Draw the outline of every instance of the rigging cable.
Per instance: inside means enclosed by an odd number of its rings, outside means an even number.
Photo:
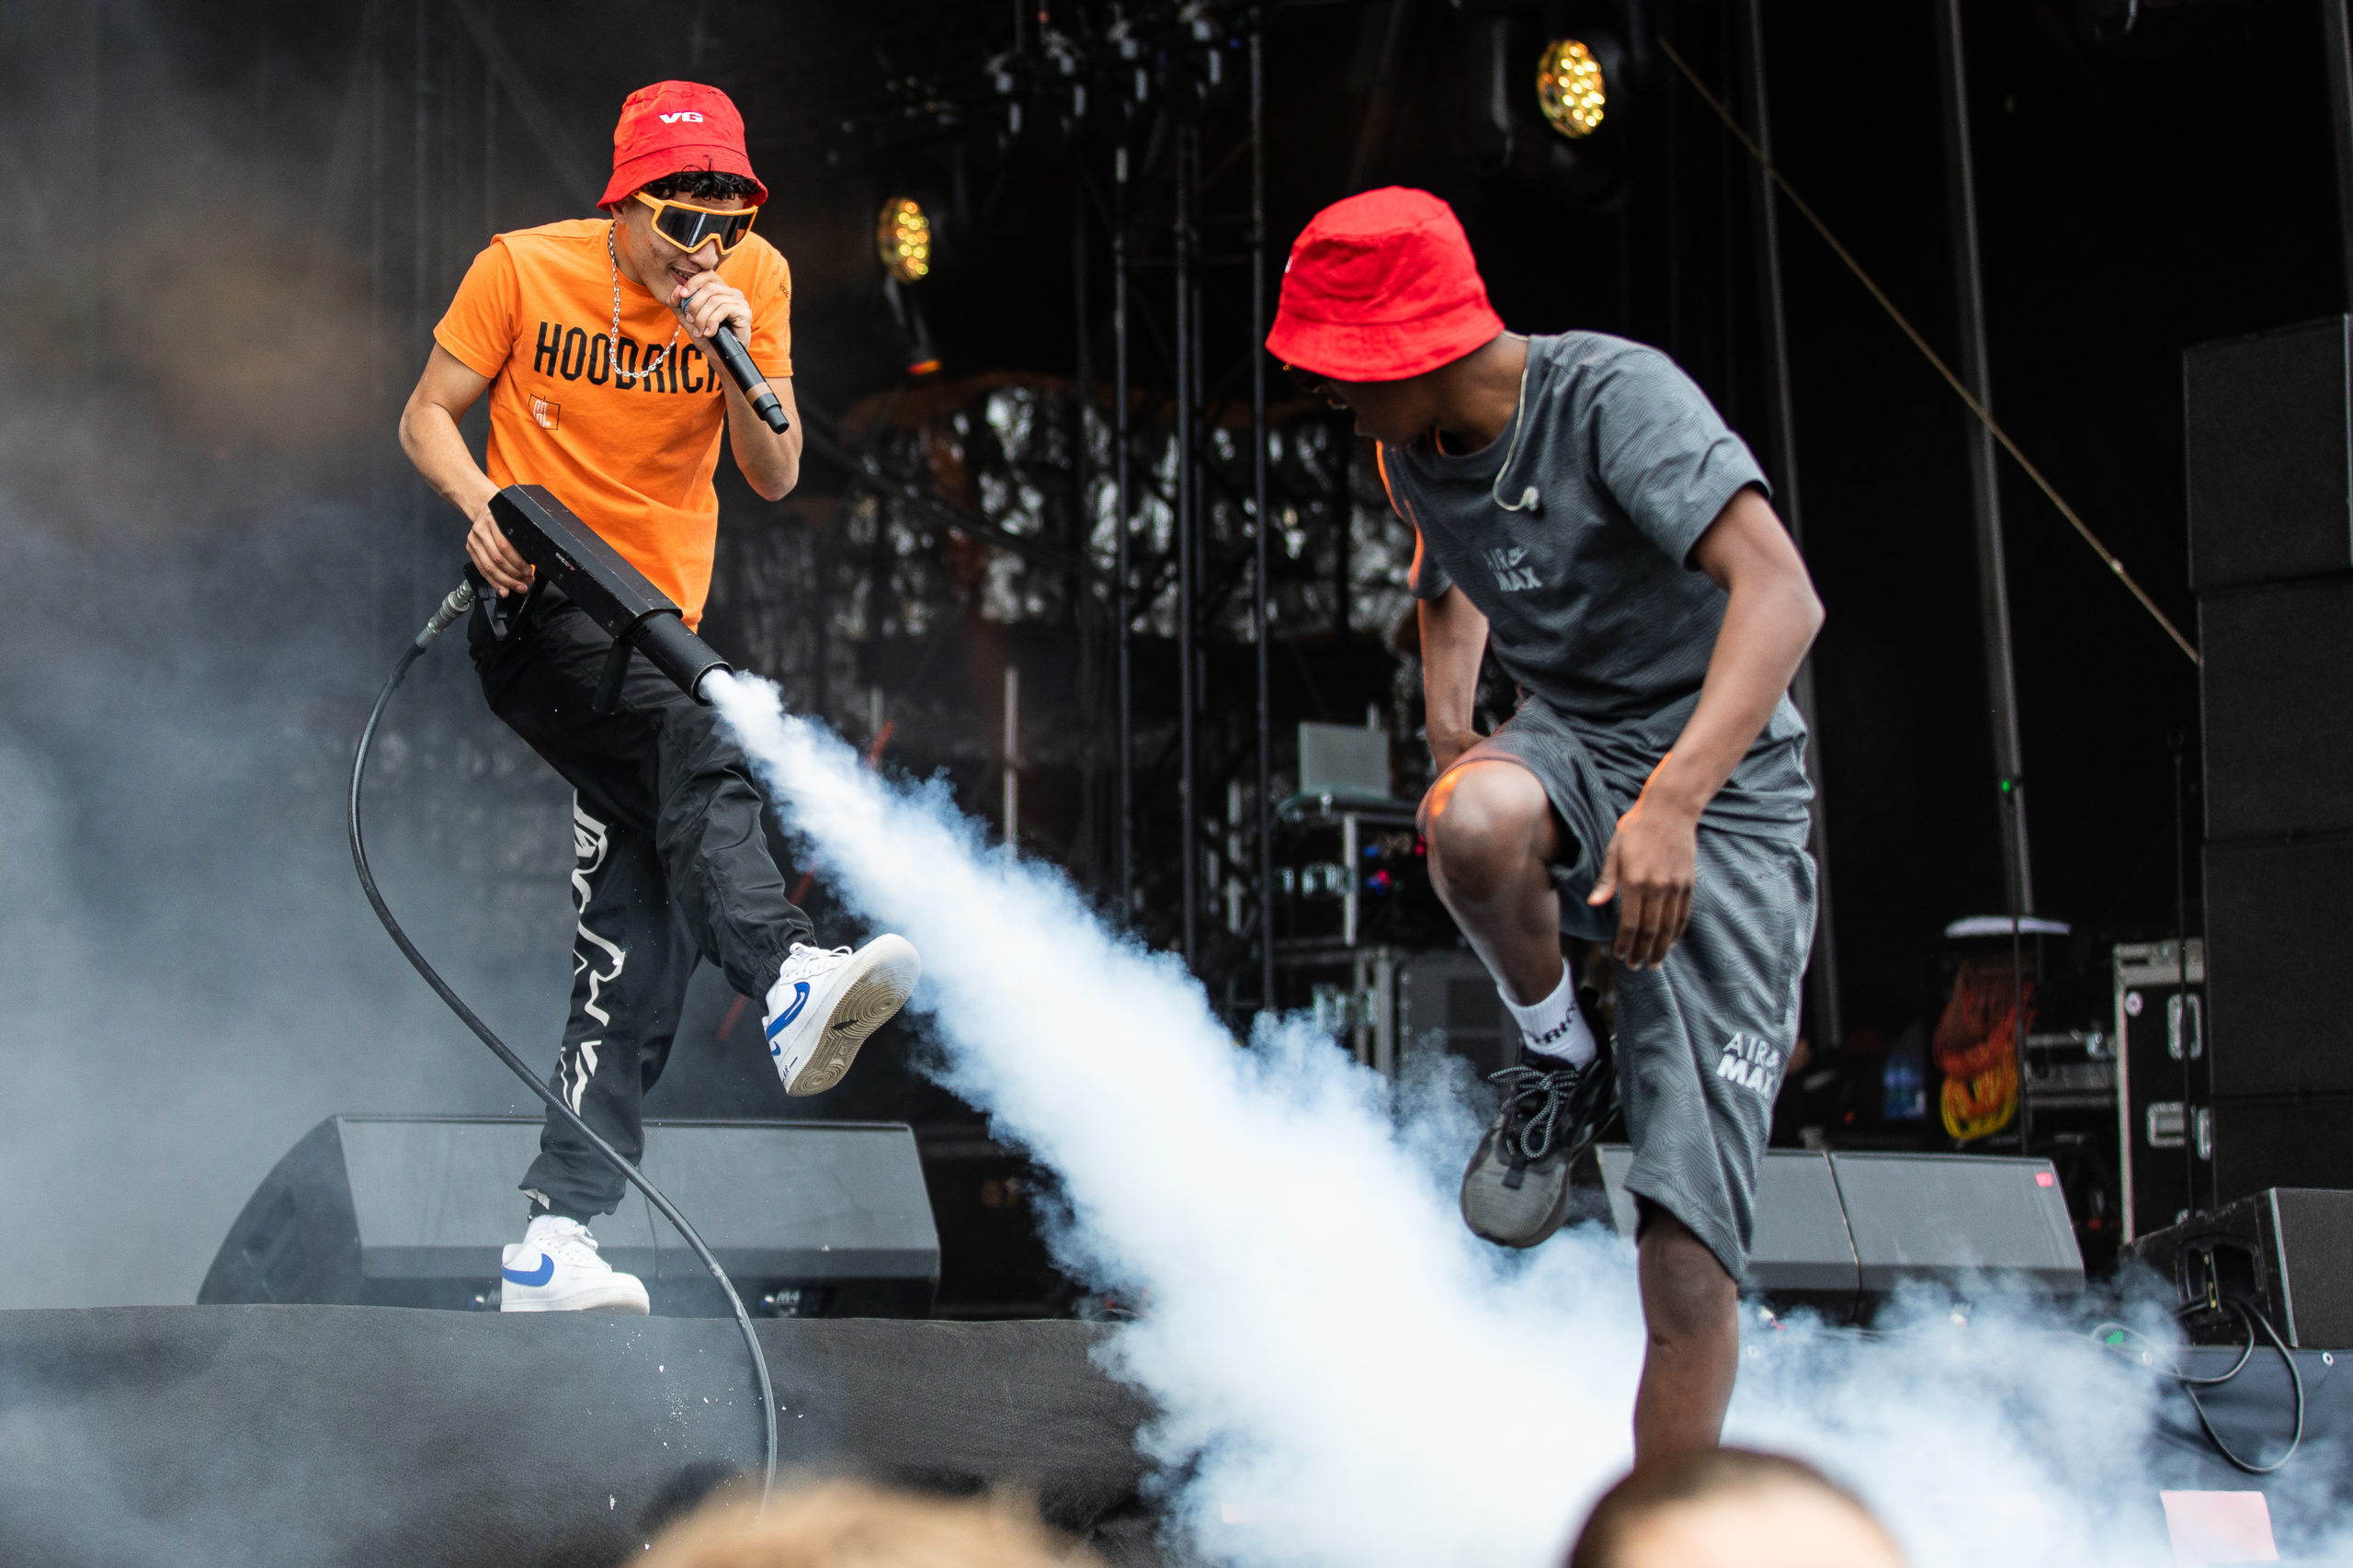
[[[2194,665],[2203,665],[2199,652],[2073,508],[1850,253],[1675,48],[1663,35],[1657,40],[1663,52],[1791,203],[1989,432],[2015,460],[2064,518]]]

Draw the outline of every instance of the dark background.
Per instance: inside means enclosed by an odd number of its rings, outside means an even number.
[[[938,275],[914,290],[948,382],[1028,372],[1041,421],[1064,400],[1084,329],[1097,389],[1109,373],[1110,120],[1007,135],[987,63],[1037,33],[1038,11],[1007,6],[495,3],[49,0],[0,18],[11,236],[0,278],[14,329],[0,347],[0,542],[16,604],[0,634],[0,763],[6,765],[11,1178],[52,1199],[6,1236],[28,1261],[12,1301],[181,1300],[260,1170],[328,1110],[491,1110],[522,1103],[400,969],[351,889],[339,835],[343,764],[381,668],[454,575],[460,527],[409,474],[392,425],[449,290],[490,233],[584,213],[623,95],[665,75],[710,80],[735,96],[773,199],[760,225],[794,265],[797,386],[819,416],[873,408],[905,382],[910,338],[883,299],[871,225],[882,193],[915,189],[942,214]],[[2179,356],[2185,346],[2343,309],[2319,24],[2311,5],[2248,0],[2157,9],[2112,43],[2065,4],[1991,0],[1966,7],[1995,413],[2179,625],[2195,625],[2185,574]],[[1815,659],[1847,1032],[1893,1035],[1941,1004],[1941,926],[2003,903],[1959,403],[1815,235],[1782,209],[1804,546],[1830,614]],[[1274,6],[1267,24],[1268,226],[1273,259],[1315,209],[1365,184],[1416,183],[1456,204],[1512,327],[1619,331],[1670,350],[1764,449],[1748,169],[1735,143],[1654,53],[1612,98],[1615,142],[1573,176],[1491,169],[1466,134],[1464,54],[1481,7],[1412,4],[1381,76],[1393,0]],[[2198,777],[2195,672],[2006,459],[2002,482],[2039,909],[2076,925],[2069,961],[2097,977],[2108,944],[2175,927],[2174,731]],[[562,791],[482,714],[460,659],[438,654],[403,701],[379,798],[387,884],[500,1025],[549,1060],[564,978]],[[1818,0],[1766,6],[1776,155],[1800,190],[1942,353],[1954,355],[1952,287],[1930,6]],[[1088,621],[1062,600],[995,612],[962,576],[968,546],[935,530],[900,541],[906,558],[949,561],[938,602],[962,597],[957,635],[833,625],[813,667],[767,661],[791,692],[863,741],[871,688],[908,704],[895,765],[951,773],[973,811],[995,813],[993,660],[1078,669]],[[1279,625],[1278,787],[1294,721],[1385,708],[1410,732],[1414,674],[1395,643],[1399,535],[1336,435]],[[813,604],[749,570],[847,536],[845,475],[813,459],[793,500],[767,508],[724,466],[718,642],[759,666],[763,613],[801,636]],[[1033,680],[1040,760],[1022,829],[1098,891],[1109,874],[1102,749],[1101,674]],[[701,991],[660,1110],[781,1099],[714,1036],[730,998]],[[1228,92],[1201,116],[1207,249],[1240,256],[1249,198],[1241,100]],[[1140,761],[1142,927],[1167,939],[1173,830],[1165,754]],[[1247,395],[1247,272],[1211,268],[1204,358],[1212,401]],[[1679,0],[1643,12],[1723,92],[1739,79],[1729,7]],[[1170,138],[1151,115],[1132,127],[1135,254],[1167,256]],[[1165,398],[1168,275],[1139,270],[1136,384]],[[827,1114],[904,1114],[969,1134],[914,1076],[890,1074]],[[1210,704],[1247,722],[1248,662],[1213,662]],[[1629,24],[1606,6],[1529,7],[1529,28]],[[1139,707],[1148,740],[1169,700],[1145,636]],[[1055,5],[1054,28],[1099,40],[1111,7]],[[535,102],[490,68],[472,17],[492,29]],[[1350,561],[1347,596],[1306,591]]]

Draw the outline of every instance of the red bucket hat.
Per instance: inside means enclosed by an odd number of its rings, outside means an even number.
[[[608,209],[642,187],[682,170],[708,170],[740,175],[758,186],[754,204],[765,205],[769,193],[753,172],[746,151],[742,119],[732,100],[716,87],[682,81],[665,81],[639,89],[626,97],[614,132],[613,176],[597,205]]]
[[[1480,347],[1505,330],[1493,309],[1463,229],[1448,203],[1425,191],[1392,186],[1350,197],[1318,212],[1294,242],[1282,280],[1279,307],[1266,347],[1287,364],[1342,381],[1400,381],[1436,369]]]

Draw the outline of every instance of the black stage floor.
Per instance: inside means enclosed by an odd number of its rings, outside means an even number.
[[[666,1498],[725,1468],[756,1466],[760,1433],[746,1357],[732,1320],[515,1315],[361,1307],[218,1306],[0,1312],[0,1558],[52,1568],[267,1568],[338,1564],[607,1568],[639,1551]],[[1091,1355],[1108,1330],[1074,1322],[978,1323],[853,1320],[766,1320],[759,1327],[782,1403],[782,1465],[964,1492],[1006,1483],[1032,1492],[1051,1521],[1086,1539],[1118,1567],[1161,1563],[1133,1438],[1152,1407],[1097,1368]],[[2297,1354],[2310,1399],[2302,1452],[2279,1478],[2249,1478],[2219,1458],[2177,1388],[2164,1392],[2141,1506],[2156,1510],[2158,1489],[2265,1492],[2289,1558],[2353,1508],[2353,1361],[2314,1349]],[[2266,1352],[2204,1399],[2222,1434],[2245,1454],[2274,1456],[2292,1424],[2290,1383],[2279,1357]],[[2206,1374],[2226,1369],[2231,1354],[2201,1349],[2184,1358]]]
[[[2185,1390],[2163,1381],[2146,1471],[2147,1504],[2154,1509],[2159,1490],[2259,1491],[2266,1494],[2283,1557],[2305,1560],[2325,1545],[2343,1551],[2331,1538],[2343,1536],[2353,1518],[2353,1352],[2315,1348],[2293,1351],[2305,1396],[2302,1437],[2291,1459],[2273,1475],[2253,1475],[2232,1466],[2207,1435]],[[2255,1352],[2238,1374],[2221,1385],[2199,1389],[2198,1398],[2217,1432],[2234,1452],[2254,1464],[2269,1463],[2280,1458],[2296,1430],[2295,1385],[2279,1353],[2267,1346]],[[2240,1357],[2236,1348],[2198,1347],[2177,1352],[2178,1366],[2188,1375],[2211,1377],[2227,1373]]]
[[[471,1313],[363,1307],[220,1306],[0,1312],[0,1556],[49,1568],[377,1563],[606,1568],[640,1549],[660,1498],[724,1465],[756,1466],[761,1436],[747,1356],[733,1320]],[[1048,1517],[1120,1563],[1156,1562],[1132,1437],[1150,1409],[1089,1359],[1104,1330],[1074,1322],[973,1324],[873,1320],[767,1320],[759,1327],[781,1405],[781,1463],[963,1491],[1008,1483],[1035,1494]]]

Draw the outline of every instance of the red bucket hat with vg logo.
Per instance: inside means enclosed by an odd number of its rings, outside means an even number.
[[[1281,283],[1279,309],[1266,347],[1287,364],[1341,381],[1386,381],[1415,376],[1461,358],[1502,334],[1505,325],[1491,305],[1466,235],[1449,205],[1426,191],[1392,186],[1350,197],[1318,212],[1294,242]]]
[[[639,89],[626,97],[614,132],[613,175],[598,205],[608,210],[643,186],[685,170],[709,170],[742,176],[759,187],[752,201],[765,206],[769,193],[754,173],[746,151],[743,119],[731,99],[718,88],[688,82],[665,81]]]

